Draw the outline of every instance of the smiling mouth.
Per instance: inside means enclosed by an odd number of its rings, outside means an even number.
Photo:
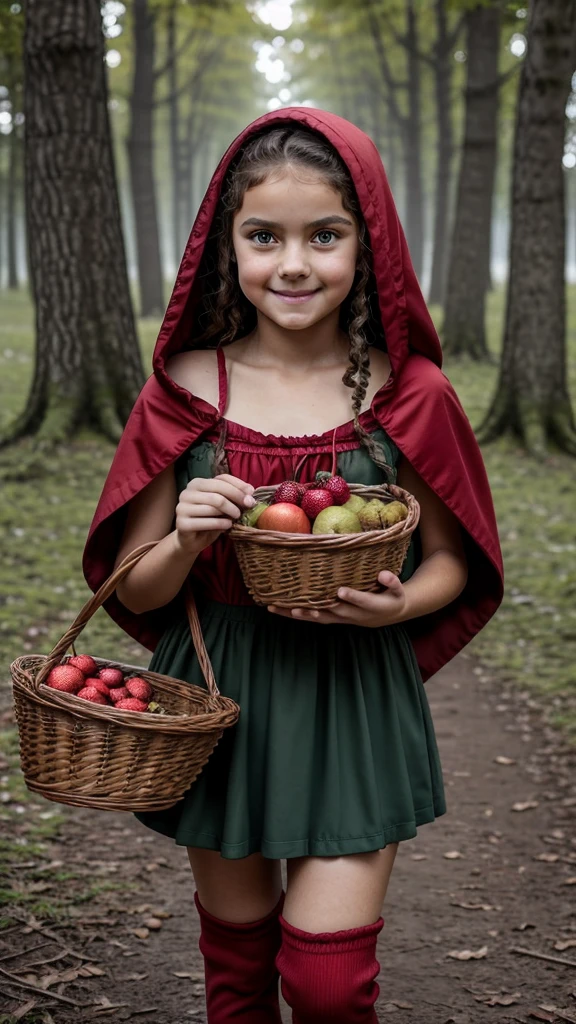
[[[304,302],[310,299],[320,291],[320,289],[313,289],[315,290],[301,291],[286,291],[272,290],[273,294],[282,300],[291,303],[297,303]]]

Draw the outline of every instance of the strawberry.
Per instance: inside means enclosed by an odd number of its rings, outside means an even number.
[[[98,677],[110,688],[124,686],[124,677],[122,672],[118,669],[108,667],[106,668],[102,668],[98,673]]]
[[[148,706],[147,702],[134,698],[126,698],[116,702],[116,708],[124,710],[139,711],[143,712],[147,710]]]
[[[95,676],[98,670],[96,662],[91,656],[85,655],[76,655],[68,659],[67,664],[77,667],[87,677],[91,677]]]
[[[326,490],[322,488],[307,491],[302,500],[302,509],[312,521],[324,509],[334,504],[334,497]]]
[[[117,687],[110,690],[109,696],[111,701],[115,704],[120,700],[130,698],[130,693],[126,687]]]
[[[77,693],[78,697],[82,698],[94,703],[105,705],[109,703],[108,699],[93,686],[86,686]]]
[[[281,503],[288,503],[300,506],[302,498],[306,490],[304,486],[294,481],[285,481],[278,486],[272,499],[271,500],[272,504]]]
[[[110,697],[110,692],[109,687],[105,684],[103,680],[98,677],[88,677],[85,681],[85,687],[93,687],[101,693],[106,697]]]
[[[54,667],[47,677],[46,684],[51,687],[66,692],[75,693],[85,685],[84,675],[78,667],[67,664],[62,664]]]
[[[321,486],[330,493],[333,497],[335,505],[343,505],[350,499],[350,489],[346,481],[340,476],[332,476]]]
[[[145,680],[140,677],[132,677],[126,680],[125,686],[131,697],[139,699],[147,703],[153,697],[153,690],[150,684]]]

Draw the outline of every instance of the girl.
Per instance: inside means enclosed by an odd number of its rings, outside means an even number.
[[[376,1022],[376,939],[383,925],[381,911],[398,844],[445,811],[440,765],[423,681],[455,655],[495,612],[502,594],[501,560],[490,492],[474,434],[442,370],[439,343],[418,287],[378,152],[363,132],[332,113],[293,107],[260,117],[235,140],[217,168],[193,228],[154,354],[154,372],[137,401],[117,451],[89,535],[83,563],[87,580],[94,590],[128,552],[148,540],[159,541],[122,582],[106,609],[128,633],[155,651],[149,668],[203,685],[183,609],[181,587],[192,576],[204,633],[220,690],[240,703],[240,722],[226,733],[185,798],[165,812],[138,814],[143,823],[186,847],[194,876],[205,966],[208,1024],[279,1022],[278,978],[296,1024]],[[227,530],[253,502],[253,488],[291,478],[299,462],[304,482],[331,465],[333,443],[344,478],[366,484],[393,479],[417,496],[422,522],[401,578],[373,567],[382,589],[376,595],[341,589],[338,604],[325,612],[256,607],[243,584]],[[281,859],[287,860],[287,893],[282,892]]]

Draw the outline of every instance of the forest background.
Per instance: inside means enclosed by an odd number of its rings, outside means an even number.
[[[66,842],[75,818],[27,791],[19,769],[18,738],[11,705],[10,662],[24,652],[49,652],[89,596],[80,563],[85,538],[119,435],[150,368],[153,346],[192,223],[214,168],[229,143],[248,122],[268,110],[301,104],[329,109],[353,121],[371,136],[381,153],[409,242],[412,259],[442,338],[447,372],[481,441],[497,511],[506,572],[506,594],[500,611],[465,653],[481,686],[494,678],[525,703],[522,729],[537,710],[558,745],[576,741],[576,537],[574,524],[576,436],[573,411],[576,366],[576,0],[402,0],[104,0],[0,0],[0,773],[0,870],[0,930],[15,935],[15,921],[60,923],[114,885],[54,866],[49,886],[46,874],[21,875],[30,856],[50,858],[51,843]],[[147,655],[99,611],[78,644],[101,657],[144,664]],[[14,1010],[22,991],[10,988],[3,973]],[[23,1008],[18,1019],[38,1019]]]

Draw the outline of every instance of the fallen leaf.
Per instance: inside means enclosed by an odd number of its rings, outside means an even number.
[[[478,950],[474,951],[466,949],[461,951],[452,951],[446,954],[448,957],[462,961],[467,961],[471,959],[480,959],[485,958],[488,952],[488,946],[483,946]]]
[[[195,982],[202,982],[204,979],[204,975],[200,973],[185,971],[178,971],[176,972],[172,972],[173,976],[181,978],[188,978]]]
[[[423,854],[414,854],[410,856],[413,861],[422,861],[428,859],[427,855]]]
[[[446,859],[452,860],[459,859],[463,859],[463,854],[458,851],[449,851],[443,854],[443,856]]]
[[[559,859],[559,855],[554,853],[549,853],[543,852],[534,857],[534,860],[549,863],[556,863]]]
[[[31,1011],[37,1004],[37,999],[33,999],[23,1004],[16,1010],[12,1010],[10,1014],[10,1018],[15,1021],[19,1020]]]
[[[506,766],[508,766],[516,764],[516,760],[502,755],[494,758],[495,763]]]
[[[569,948],[576,947],[576,938],[571,938],[573,939],[559,940],[554,944],[554,949],[558,951],[564,951]]]
[[[563,881],[563,885],[576,885],[576,876],[573,876],[568,878]]]
[[[538,801],[527,801],[523,802],[517,802],[513,804],[511,810],[517,812],[522,812],[531,809],[536,808],[540,805]]]
[[[532,923],[528,922],[524,922],[519,925],[514,927],[513,930],[523,931],[529,928],[536,928],[536,925]]]
[[[490,911],[496,908],[492,905],[484,903],[469,903],[465,902],[451,901],[451,905],[463,908],[469,910],[475,910]]]
[[[139,928],[128,929],[131,933],[140,939],[144,940],[149,937],[149,929],[145,927],[137,927]]]
[[[158,930],[162,928],[162,922],[159,918],[153,917],[148,917],[144,919],[143,923],[145,927],[151,930]]]
[[[485,1004],[489,1006],[509,1006],[518,1003],[520,1000],[520,993],[515,993],[507,995],[494,996],[487,1000],[485,1000]]]
[[[546,1024],[553,1024],[556,1019],[556,1014],[553,1015],[545,1011],[535,1010],[528,1011],[528,1015],[530,1018],[535,1019],[542,1022],[546,1022]]]

